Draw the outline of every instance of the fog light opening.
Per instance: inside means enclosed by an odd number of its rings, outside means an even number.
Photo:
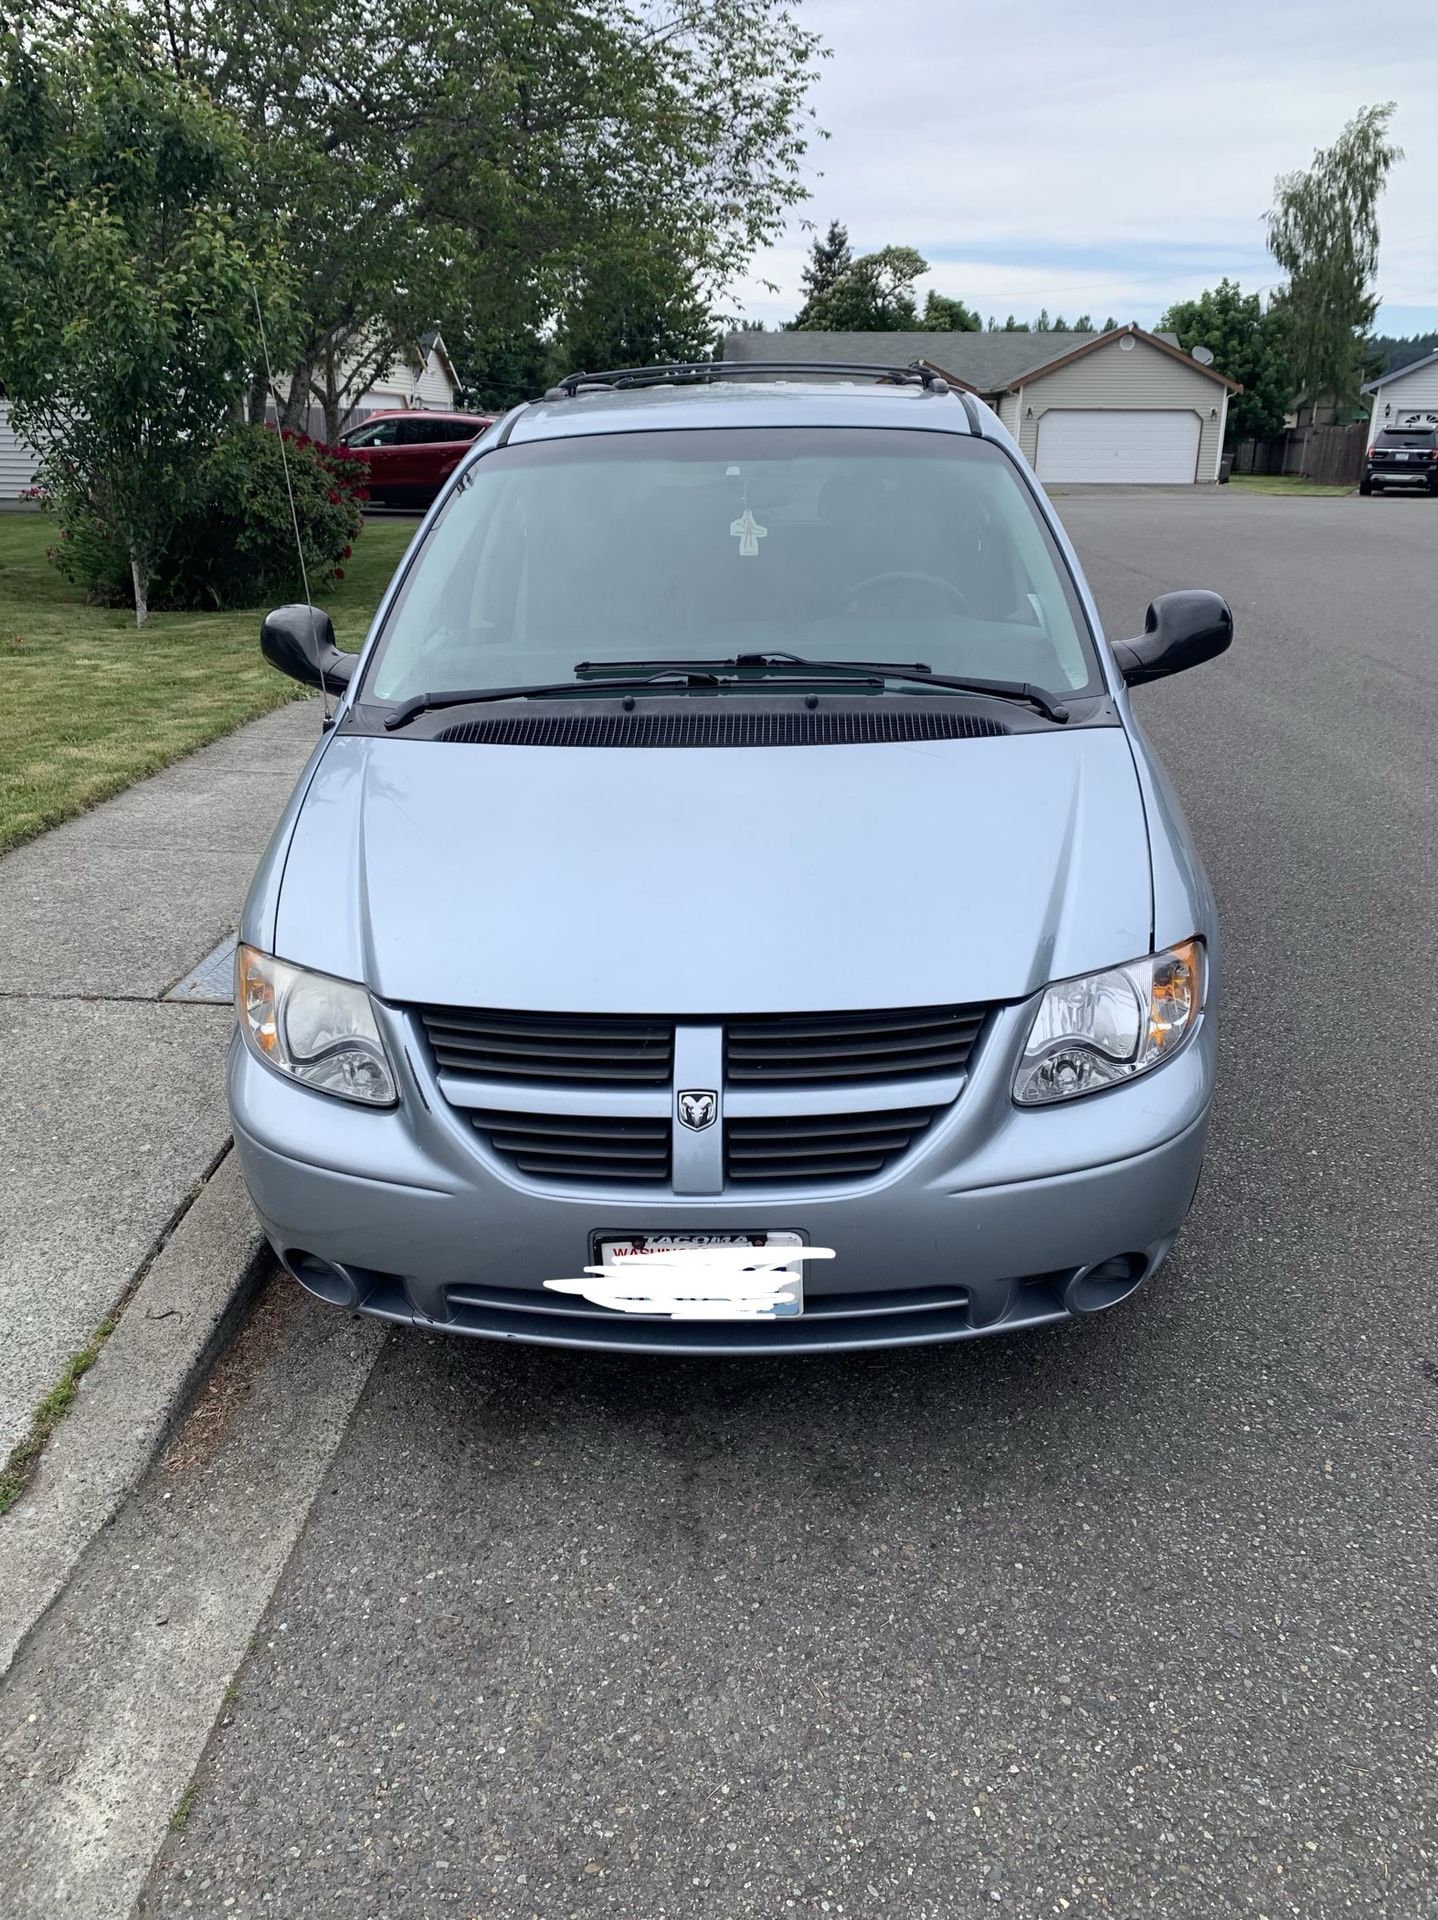
[[[287,1250],[282,1257],[286,1269],[309,1293],[329,1305],[344,1308],[354,1308],[359,1304],[360,1290],[355,1280],[344,1267],[303,1250]]]
[[[1148,1264],[1144,1253],[1132,1253],[1112,1258],[1080,1270],[1071,1277],[1064,1289],[1064,1306],[1069,1313],[1081,1316],[1099,1313],[1116,1304],[1133,1292],[1142,1281]]]

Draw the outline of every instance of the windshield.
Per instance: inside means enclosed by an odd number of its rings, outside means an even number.
[[[445,506],[390,611],[369,678],[368,697],[397,702],[425,693],[569,680],[578,661],[707,657],[780,650],[839,659],[925,663],[937,673],[1028,682],[1060,692],[1102,691],[1090,638],[1068,573],[1038,512],[1005,454],[985,441],[931,430],[764,428],[657,431],[569,438],[511,446],[484,456]]]

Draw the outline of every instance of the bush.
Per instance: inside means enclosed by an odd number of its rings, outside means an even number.
[[[282,460],[281,435],[268,427],[245,425],[228,433],[205,463],[194,498],[186,505],[154,570],[150,594],[151,609],[193,610],[257,606],[301,592],[302,580]],[[311,592],[317,594],[329,578],[343,575],[343,563],[362,527],[367,464],[362,455],[286,432],[283,437]],[[60,572],[100,604],[133,605],[129,562],[122,547],[110,536],[92,503],[61,488],[48,503],[61,521],[61,538],[49,551]]]

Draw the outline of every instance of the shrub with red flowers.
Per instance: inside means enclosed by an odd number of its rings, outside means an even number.
[[[303,434],[247,425],[228,432],[205,464],[197,494],[178,519],[153,574],[150,607],[188,610],[262,605],[300,593],[302,582],[282,456],[283,440],[306,565],[312,585],[327,576],[342,577],[341,561],[349,558],[362,527],[368,465],[362,454],[343,447],[328,447]],[[106,604],[128,604],[131,597],[128,557],[104,533],[82,498],[59,496],[52,501],[66,536],[51,556],[65,577],[85,587],[91,598]]]

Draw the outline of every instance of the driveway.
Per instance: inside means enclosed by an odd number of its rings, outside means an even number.
[[[463,1915],[495,1920],[776,1916],[1299,1916],[1405,1920],[1434,1911],[1438,1338],[1434,1331],[1434,565],[1438,503],[1199,496],[1070,496],[1059,502],[1116,636],[1136,630],[1153,593],[1209,584],[1232,599],[1240,635],[1229,659],[1140,695],[1140,710],[1179,788],[1220,894],[1228,965],[1221,1091],[1205,1184],[1180,1248],[1150,1292],[1100,1321],[1035,1336],[839,1361],[681,1366],[395,1336],[385,1340],[202,1768],[195,1802],[150,1879],[145,1914]]]

